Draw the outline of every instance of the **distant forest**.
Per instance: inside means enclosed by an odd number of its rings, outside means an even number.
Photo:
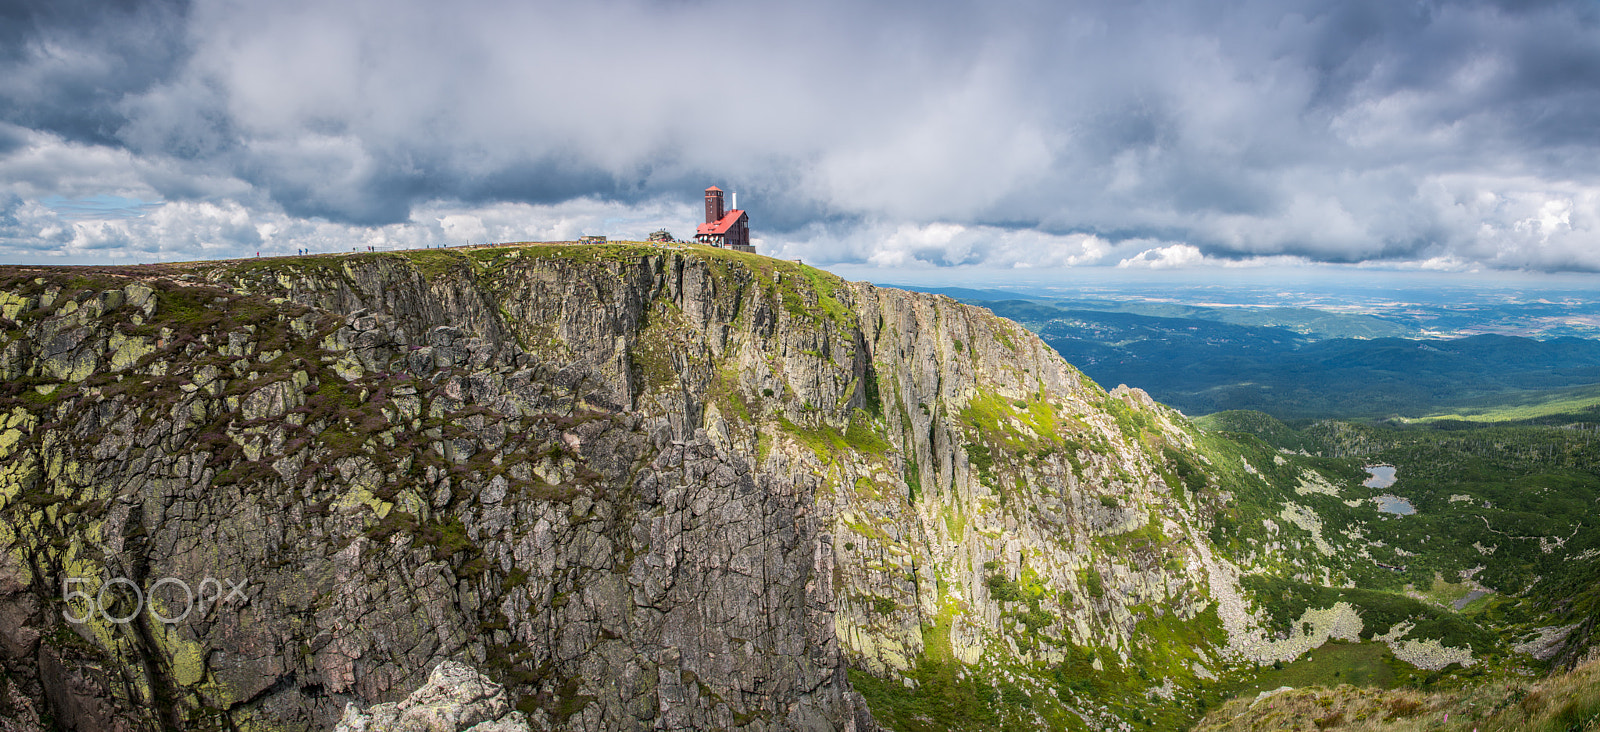
[[[1558,398],[1574,389],[1600,384],[1600,341],[1568,337],[1545,340],[1488,334],[1444,341],[1397,338],[1317,338],[1285,328],[1224,323],[1209,319],[1156,317],[1119,312],[1071,309],[1026,300],[976,302],[1033,329],[1065,358],[1106,388],[1122,384],[1140,387],[1159,400],[1194,415],[1240,409],[1258,410],[1282,419],[1422,417],[1456,408],[1467,409]]]

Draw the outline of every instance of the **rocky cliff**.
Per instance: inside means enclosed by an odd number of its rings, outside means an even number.
[[[0,659],[0,729],[331,729],[348,707],[404,700],[444,660],[462,661],[492,678],[533,729],[874,729],[876,717],[895,726],[1098,728],[1194,716],[1198,688],[1233,664],[1291,659],[1325,639],[1362,633],[1362,622],[1335,605],[1281,630],[1266,627],[1239,586],[1241,572],[1266,571],[1337,585],[1348,568],[1335,556],[1361,540],[1323,527],[1313,507],[1358,477],[1297,455],[1206,434],[1135,389],[1101,390],[1020,326],[948,299],[847,282],[794,263],[693,245],[543,245],[105,269],[0,269]],[[1240,516],[1240,497],[1310,485],[1275,516]]]

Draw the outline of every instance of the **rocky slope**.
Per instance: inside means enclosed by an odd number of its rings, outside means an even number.
[[[494,679],[533,729],[874,729],[877,718],[893,726],[1096,728],[1194,718],[1204,685],[1233,666],[1292,659],[1329,637],[1373,636],[1347,604],[1315,607],[1282,628],[1256,609],[1239,578],[1254,571],[1335,586],[1372,569],[1354,522],[1322,526],[1359,470],[1201,431],[1135,389],[1101,390],[1018,325],[948,299],[846,282],[794,263],[688,245],[548,245],[91,270],[0,270],[0,622],[0,729],[332,728],[347,708],[403,700],[443,660],[463,661]],[[1271,516],[1240,516],[1252,495],[1278,501]],[[1384,628],[1399,649],[1408,630]]]
[[[1407,688],[1388,690],[1342,685],[1332,688],[1278,689],[1236,699],[1209,713],[1192,728],[1197,732],[1271,732],[1288,729],[1346,729],[1355,732],[1392,732],[1496,730],[1510,732],[1566,732],[1570,730],[1591,730],[1600,725],[1600,662],[1590,662],[1571,671],[1536,680],[1517,676],[1426,691]]]

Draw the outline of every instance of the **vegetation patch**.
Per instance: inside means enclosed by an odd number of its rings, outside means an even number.
[[[779,423],[782,429],[808,447],[825,463],[831,463],[838,454],[849,450],[868,455],[882,455],[892,448],[878,433],[878,424],[863,410],[855,410],[846,428],[843,432],[825,423],[812,427],[806,427],[779,416]]]
[[[1412,685],[1386,689],[1380,684],[1361,686],[1338,682],[1355,669],[1372,664],[1340,663],[1339,658],[1328,658],[1334,671],[1343,671],[1328,684],[1330,672],[1306,669],[1314,675],[1287,677],[1278,672],[1263,675],[1259,684],[1241,688],[1237,697],[1211,712],[1193,728],[1198,732],[1243,732],[1247,730],[1328,728],[1396,730],[1504,730],[1508,732],[1580,732],[1600,728],[1600,664],[1591,662],[1571,672],[1543,678],[1480,678],[1448,685]],[[1258,703],[1257,691],[1286,685],[1297,688],[1271,696],[1271,703]],[[1315,651],[1312,655],[1354,653],[1356,649],[1329,645]],[[1323,721],[1338,718],[1343,725],[1329,725]],[[1289,682],[1297,680],[1308,682],[1304,687]]]
[[[1251,681],[1239,687],[1237,694],[1251,695],[1285,686],[1297,688],[1319,686],[1332,688],[1344,684],[1394,689],[1400,678],[1395,669],[1407,665],[1394,658],[1387,645],[1380,643],[1350,643],[1339,641],[1329,642],[1280,668],[1266,667]]]
[[[1328,608],[1339,602],[1348,602],[1356,608],[1363,622],[1362,639],[1389,633],[1396,624],[1407,622],[1414,624],[1406,639],[1436,639],[1446,646],[1471,649],[1478,654],[1489,653],[1501,646],[1496,634],[1463,616],[1401,594],[1356,588],[1333,588],[1301,583],[1282,578],[1255,575],[1245,577],[1242,583],[1271,620],[1271,629],[1284,633],[1308,608]]]

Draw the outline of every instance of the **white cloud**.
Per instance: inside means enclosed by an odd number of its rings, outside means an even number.
[[[1122,268],[1170,269],[1197,266],[1206,259],[1198,248],[1187,244],[1176,244],[1165,247],[1145,250],[1133,257],[1123,259],[1115,266]]]
[[[990,268],[1056,268],[1105,264],[1117,254],[1150,242],[1142,238],[1113,243],[1093,234],[1052,234],[1031,229],[1006,229],[997,227],[940,222],[927,224],[905,223],[878,223],[832,229],[816,226],[796,237],[769,238],[773,243],[769,253],[784,258],[802,258],[807,262],[861,264],[884,269],[979,265]]]

